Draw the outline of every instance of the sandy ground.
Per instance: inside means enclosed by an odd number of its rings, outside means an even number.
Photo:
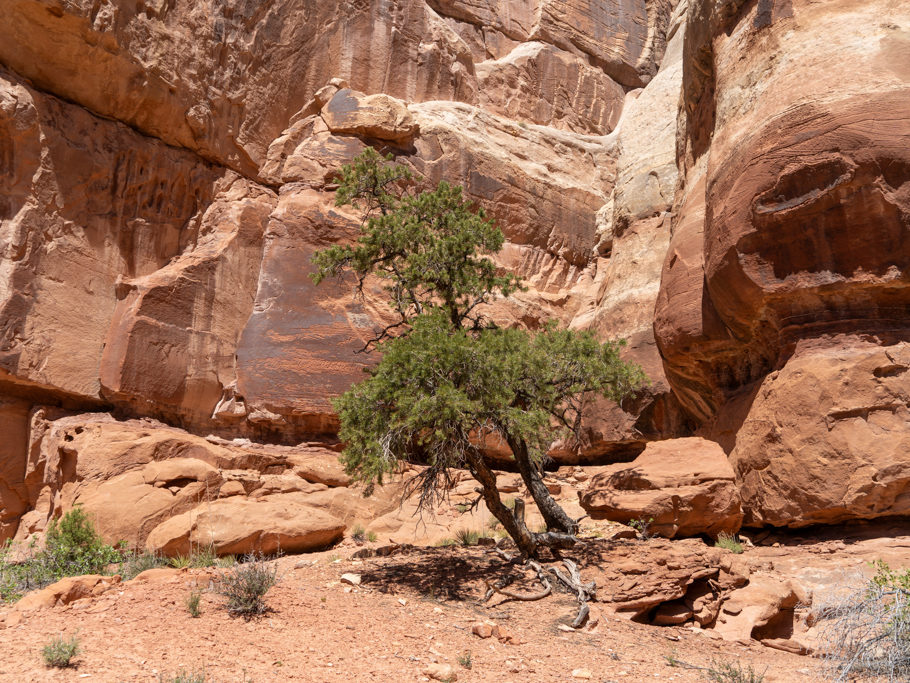
[[[328,552],[277,559],[280,580],[267,596],[270,613],[250,621],[228,615],[216,593],[204,593],[200,618],[190,618],[184,603],[194,581],[209,585],[208,570],[187,571],[153,582],[128,581],[101,596],[27,614],[19,624],[0,631],[0,681],[173,681],[179,671],[205,671],[207,682],[327,681],[427,681],[424,669],[432,662],[452,664],[459,681],[707,681],[704,671],[669,666],[668,656],[702,668],[718,662],[740,663],[765,674],[765,683],[821,680],[821,663],[814,658],[789,654],[761,646],[726,643],[684,627],[656,627],[632,623],[597,606],[598,624],[588,631],[568,632],[560,628],[571,621],[578,607],[570,594],[556,594],[537,602],[502,601],[498,596],[482,606],[483,578],[497,579],[503,563],[483,548],[425,548],[411,554],[361,560],[351,559],[355,547],[348,546]],[[52,671],[44,667],[39,650],[52,636],[78,632],[82,647],[74,668]],[[473,621],[491,619],[517,635],[522,644],[505,644],[471,635]],[[339,581],[344,572],[360,573],[363,584],[355,588]],[[591,679],[572,677],[580,669],[588,670]],[[464,668],[469,652],[471,668]]]

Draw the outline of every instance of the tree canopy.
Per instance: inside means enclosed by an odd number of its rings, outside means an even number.
[[[527,556],[554,534],[534,534],[500,499],[494,475],[481,450],[485,438],[500,438],[510,446],[518,469],[552,533],[573,535],[576,525],[550,495],[542,481],[540,465],[549,444],[562,432],[579,432],[584,403],[597,394],[621,401],[646,381],[639,367],[622,362],[619,354],[622,342],[599,342],[592,333],[558,329],[554,323],[535,333],[516,328],[500,329],[483,316],[483,305],[520,289],[518,277],[500,271],[489,257],[503,246],[503,234],[486,216],[463,198],[461,189],[443,182],[432,189],[419,190],[411,172],[369,149],[344,169],[336,198],[338,204],[352,204],[363,212],[363,233],[354,245],[336,245],[314,255],[316,281],[348,271],[354,272],[360,293],[369,275],[383,279],[397,320],[370,340],[383,356],[368,378],[336,400],[344,449],[342,459],[349,473],[364,484],[367,494],[404,460],[415,460],[428,465],[411,484],[421,492],[421,504],[432,504],[454,484],[453,468],[467,468],[479,482],[486,505]]]

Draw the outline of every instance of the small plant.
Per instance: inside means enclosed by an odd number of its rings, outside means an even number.
[[[457,660],[460,665],[464,668],[470,670],[473,666],[473,660],[471,650],[467,650],[458,656]]]
[[[160,555],[156,553],[148,551],[141,551],[135,549],[131,551],[127,551],[126,557],[120,562],[119,573],[124,581],[131,580],[146,570],[164,566],[168,563],[166,559]]]
[[[725,532],[720,532],[716,541],[715,546],[729,551],[735,554],[741,554],[744,550],[743,546],[738,537],[734,534],[729,534]]]
[[[173,567],[178,569],[189,568],[201,568],[210,567],[218,565],[219,559],[214,545],[202,546],[191,547],[188,555],[178,555],[168,559],[168,564]]]
[[[247,555],[244,563],[237,565],[220,579],[219,593],[225,598],[228,611],[248,618],[264,613],[268,609],[263,599],[269,590],[277,581],[277,569],[268,565],[261,556]]]
[[[713,661],[711,666],[705,670],[705,674],[709,680],[718,683],[762,683],[764,680],[764,674],[758,674],[750,664],[744,668],[740,663],[723,662]]]
[[[459,503],[454,506],[456,510],[457,510],[459,514],[463,514],[469,511],[472,507],[470,503]]]
[[[80,649],[79,644],[79,640],[76,634],[64,639],[62,634],[55,637],[42,648],[42,656],[46,667],[65,668],[70,666],[74,657],[79,654]]]
[[[820,641],[826,645],[822,653],[838,680],[846,680],[865,675],[884,677],[889,681],[906,681],[910,676],[910,569],[895,572],[881,559],[872,564],[876,571],[874,577],[843,594],[820,599],[817,614],[820,625]]]
[[[377,541],[377,535],[374,531],[369,531],[367,534],[367,540],[372,543]]]
[[[359,543],[363,543],[366,539],[366,533],[364,528],[361,524],[354,527],[352,534],[352,538],[355,542]]]
[[[159,683],[206,683],[206,675],[203,669],[202,671],[195,670],[191,672],[182,669],[172,676],[166,676],[163,674],[159,674],[158,679]]]
[[[193,618],[198,618],[201,614],[201,604],[202,591],[198,589],[193,589],[187,597],[185,603],[187,610]]]
[[[653,517],[647,519],[643,518],[634,519],[630,520],[629,525],[636,530],[640,539],[643,540],[647,540],[651,538],[650,527],[654,520]]]
[[[480,532],[468,529],[460,529],[455,532],[455,539],[458,544],[465,546],[469,546],[476,545],[480,537]]]
[[[487,523],[488,528],[494,531],[498,529],[502,525],[496,517],[491,515],[488,520]]]
[[[448,547],[457,545],[460,543],[456,539],[450,538],[445,538],[436,542],[435,545],[437,547]]]

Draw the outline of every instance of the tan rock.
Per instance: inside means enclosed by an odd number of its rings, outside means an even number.
[[[337,134],[354,134],[364,137],[397,142],[404,142],[414,137],[418,131],[418,126],[402,101],[384,94],[368,95],[348,89],[340,89],[322,109],[321,117],[331,132]]]
[[[190,553],[191,547],[213,545],[218,555],[255,553],[272,554],[280,550],[291,553],[323,548],[340,539],[346,526],[331,515],[306,505],[306,494],[283,494],[274,496],[268,496],[256,501],[236,497],[213,501],[163,522],[150,533],[146,542],[148,550],[171,556]]]
[[[735,590],[725,599],[713,629],[726,640],[741,641],[748,641],[753,638],[759,640],[766,638],[787,638],[793,629],[794,609],[800,602],[801,590],[790,582],[762,575],[752,575],[747,586]]]
[[[801,342],[785,367],[767,376],[759,387],[737,436],[731,459],[740,486],[747,526],[801,526],[910,514],[910,385],[906,379],[910,370],[910,343],[882,346],[854,337],[841,337],[826,344]]]
[[[486,639],[492,637],[496,626],[495,622],[483,621],[472,623],[471,631],[472,633],[482,639]]]
[[[19,611],[25,611],[65,605],[80,599],[96,596],[120,582],[120,576],[84,575],[86,576],[67,577],[40,590],[27,594],[16,603],[15,609]]]
[[[454,667],[450,664],[444,663],[430,663],[421,670],[423,674],[434,680],[443,681],[456,681],[458,677]]]
[[[719,445],[700,438],[684,438],[651,443],[633,463],[614,465],[594,477],[580,496],[581,505],[595,517],[624,522],[643,520],[649,523],[649,532],[670,538],[703,534],[716,535],[722,531],[734,532],[739,529],[743,515],[732,468]]]

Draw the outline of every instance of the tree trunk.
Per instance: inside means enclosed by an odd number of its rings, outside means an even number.
[[[507,434],[506,439],[512,451],[521,476],[543,517],[549,530],[557,530],[574,535],[577,531],[577,525],[553,498],[547,489],[539,470],[531,460],[526,443],[521,439],[517,439]]]
[[[496,476],[488,466],[479,452],[470,448],[467,453],[467,458],[472,474],[481,485],[483,498],[489,510],[503,526],[506,531],[515,542],[522,555],[529,558],[536,556],[538,545],[534,534],[529,531],[523,520],[516,517],[509,508],[502,503],[496,484]]]

